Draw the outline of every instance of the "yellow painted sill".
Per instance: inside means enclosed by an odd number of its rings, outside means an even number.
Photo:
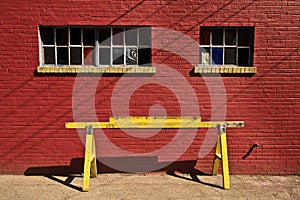
[[[217,65],[211,66],[199,65],[194,68],[194,73],[202,73],[200,74],[209,73],[217,73],[226,74],[224,73],[231,74],[253,74],[257,73],[257,68],[255,67],[241,67],[233,65]]]
[[[38,66],[37,68],[37,72],[40,73],[156,73],[156,68],[151,66],[150,67],[146,66],[98,66],[100,67],[92,66],[81,66],[83,65],[75,66],[74,65],[68,66],[61,66],[47,65],[45,66]]]

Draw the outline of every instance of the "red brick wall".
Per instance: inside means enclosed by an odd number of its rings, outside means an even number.
[[[72,108],[72,91],[76,75],[43,75],[35,72],[39,62],[38,25],[66,26],[71,25],[91,25],[102,26],[121,25],[127,26],[134,25],[160,27],[178,31],[198,41],[200,26],[255,26],[254,64],[258,72],[252,76],[222,76],[226,90],[227,104],[226,120],[245,120],[245,127],[240,129],[228,129],[228,148],[230,172],[237,174],[300,174],[300,154],[300,88],[300,52],[299,1],[287,0],[266,0],[256,1],[252,0],[198,1],[193,0],[175,1],[148,1],[142,0],[120,1],[71,0],[41,1],[0,1],[0,79],[1,102],[0,107],[0,173],[25,173],[31,169],[51,166],[68,167],[73,158],[82,158],[84,149],[76,130],[66,130],[63,125],[67,121],[73,121]],[[184,60],[167,52],[153,51],[153,62],[165,64],[177,70],[190,82],[197,96],[203,121],[209,121],[211,116],[211,102],[203,77],[191,74],[193,67]],[[177,99],[167,88],[149,85],[133,93],[130,103],[131,115],[149,115],[149,106],[155,103],[161,103],[169,115],[180,115]],[[119,147],[134,152],[150,152],[166,145],[176,135],[176,130],[163,130],[155,136],[147,139],[138,139],[127,136],[119,130],[105,130],[106,135]],[[110,106],[111,93],[121,76],[109,75],[101,78],[97,92],[97,113],[99,120],[106,121],[112,114]],[[207,130],[199,130],[196,137],[188,149],[178,161],[196,160]],[[195,169],[209,173],[211,169],[213,150],[206,156],[198,160]],[[251,154],[249,151],[253,144],[259,144],[259,148],[254,148]],[[188,165],[181,165],[176,169],[185,171]],[[107,151],[107,155],[114,156],[114,152]],[[177,150],[175,145],[173,151],[169,151],[170,155]]]

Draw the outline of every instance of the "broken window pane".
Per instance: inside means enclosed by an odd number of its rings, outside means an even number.
[[[138,65],[151,66],[151,55],[152,51],[151,48],[141,48],[139,49],[138,50]]]
[[[94,48],[84,48],[84,65],[95,65],[94,52]]]
[[[100,48],[99,51],[99,64],[102,65],[110,65],[110,48]]]
[[[199,54],[200,59],[199,63],[205,65],[209,64],[210,62],[210,48],[208,47],[200,47],[200,56]]]
[[[95,44],[95,36],[94,29],[83,29],[83,45],[88,46],[94,46]]]
[[[139,29],[135,28],[132,28],[134,29],[126,29],[125,34],[125,44],[128,45],[132,45],[136,46],[137,44],[137,30]]]
[[[225,45],[236,45],[236,29],[226,29],[225,32]]]
[[[120,65],[120,64],[124,64],[124,49],[122,48],[113,48],[113,64]]]
[[[110,46],[111,44],[111,29],[109,28],[107,29],[100,29],[99,32],[99,40],[100,46]]]
[[[225,48],[225,64],[234,64],[235,66],[236,62],[236,48]]]
[[[238,45],[241,46],[249,46],[249,35],[250,37],[249,29],[240,29],[238,32]]]
[[[223,29],[213,29],[212,34],[212,44],[215,45],[223,45]]]
[[[137,48],[126,48],[126,64],[131,65],[136,65],[137,63]]]
[[[81,45],[81,29],[79,28],[71,28],[70,31],[70,44],[73,45]]]
[[[53,47],[54,48],[49,47],[45,47],[44,50],[44,64],[55,64],[55,48]]]
[[[212,48],[212,61],[213,63],[211,64],[217,64],[215,65],[223,64],[223,48]]]
[[[42,27],[41,29],[40,27],[41,38],[43,45],[54,45],[54,28]]]
[[[68,29],[66,28],[57,28],[56,31],[56,44],[62,46],[67,46],[68,44]]]
[[[201,28],[200,31],[200,45],[210,45],[210,33],[211,29],[209,28]]]
[[[67,65],[68,63],[68,48],[57,48],[57,64],[63,65]]]
[[[249,48],[239,48],[238,51],[238,65],[241,66],[248,66],[250,65],[249,56]]]
[[[123,28],[113,28],[113,45],[124,45],[124,35]]]
[[[147,46],[151,46],[151,28],[149,27],[142,27],[144,28],[139,28],[139,45]]]
[[[70,62],[72,62],[69,64],[74,65],[81,65],[82,63],[82,48],[78,47],[79,48],[75,47],[77,48],[70,48],[70,54],[71,58]]]

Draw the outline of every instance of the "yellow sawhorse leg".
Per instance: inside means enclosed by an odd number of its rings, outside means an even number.
[[[228,190],[230,187],[229,169],[228,162],[227,146],[226,135],[226,126],[221,124],[221,125],[218,126],[218,136],[216,145],[216,149],[213,164],[212,175],[217,175],[218,173],[219,161],[222,160],[222,167],[223,185],[224,189]]]
[[[96,153],[95,145],[95,141],[93,133],[93,127],[91,126],[87,126],[86,129],[86,137],[85,154],[84,167],[83,182],[82,191],[84,191],[84,192],[89,190],[90,176],[92,177],[96,177],[97,175]]]

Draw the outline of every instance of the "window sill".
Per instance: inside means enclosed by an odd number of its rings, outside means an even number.
[[[49,66],[38,66],[37,68],[37,72],[40,73],[156,73],[156,68],[151,66],[151,67],[131,66],[109,66],[105,67],[85,66],[53,66],[47,65]]]
[[[257,68],[255,67],[240,67],[233,65],[224,66],[224,65],[205,66],[203,66],[199,65],[194,68],[194,73],[199,73],[203,74],[208,73],[213,74],[211,73],[229,74],[253,74],[257,73]]]

